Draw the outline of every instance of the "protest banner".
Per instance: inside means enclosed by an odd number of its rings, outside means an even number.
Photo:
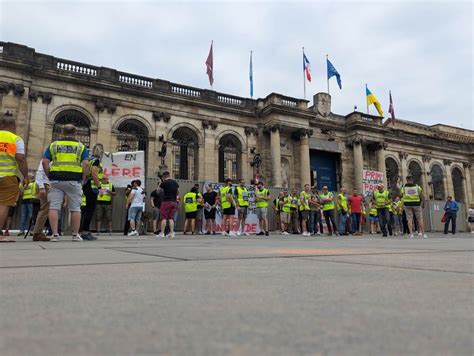
[[[258,233],[260,231],[259,228],[258,218],[256,214],[255,195],[255,185],[246,185],[249,195],[249,202],[248,213],[245,224],[244,231],[250,234]],[[218,206],[216,216],[216,232],[222,232],[223,229],[222,224],[222,210]],[[203,188],[203,193],[207,192],[205,188],[209,183],[211,185],[213,190],[219,194],[220,188],[224,186],[224,183],[219,183],[207,182]],[[234,219],[234,225],[232,229],[233,232],[239,231],[238,220],[238,213],[236,208]],[[202,227],[202,231],[206,233],[206,223],[203,218]],[[237,185],[232,185],[232,190],[233,192]]]
[[[383,172],[371,170],[363,170],[362,176],[362,180],[363,196],[365,197],[372,194],[377,188],[378,184],[383,184],[384,174]]]
[[[116,187],[126,187],[133,179],[140,179],[144,188],[145,184],[145,170],[144,157],[145,159],[144,151],[135,151],[131,152],[124,152],[104,153],[102,160],[103,169],[104,175],[107,175],[112,184]]]

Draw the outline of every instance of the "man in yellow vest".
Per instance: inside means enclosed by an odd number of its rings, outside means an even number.
[[[256,235],[264,235],[269,236],[268,225],[268,209],[270,198],[271,200],[270,194],[268,189],[264,188],[264,184],[261,180],[257,184],[257,188],[255,191],[256,213],[257,217],[259,220],[259,225],[260,231]]]
[[[34,175],[30,172],[28,175],[29,181],[29,185],[21,187],[21,194],[20,217],[20,231],[18,236],[23,236],[28,229],[29,223],[33,216],[33,199],[35,199],[37,194],[37,186],[34,179]]]
[[[289,228],[291,216],[291,198],[288,194],[288,190],[285,189],[283,192],[283,196],[281,197],[280,198],[279,206],[283,207],[282,208],[280,215],[281,223],[281,230],[283,235],[288,235],[289,233]]]
[[[340,236],[339,235],[335,221],[335,209],[334,198],[333,194],[329,191],[327,186],[322,186],[322,193],[319,195],[321,200],[323,215],[327,225],[328,231],[329,236],[333,235],[333,232],[336,236]]]
[[[418,230],[419,236],[422,236],[423,238],[427,238],[424,228],[423,215],[422,210],[424,206],[424,198],[422,192],[422,188],[413,182],[413,178],[410,174],[406,178],[406,184],[401,187],[401,199],[403,203],[403,208],[406,214],[409,236],[409,238],[414,238],[413,231],[413,217],[415,215],[418,226]]]
[[[337,210],[338,214],[338,230],[339,234],[344,235],[349,235],[346,231],[346,224],[348,216],[348,210],[349,210],[347,197],[346,196],[346,191],[345,187],[342,186],[338,195],[336,199]]]
[[[311,198],[311,188],[309,184],[305,184],[304,189],[300,194],[299,208],[300,210],[301,217],[302,235],[305,236],[309,236],[311,235],[308,229],[308,223],[311,210],[309,202],[310,202]]]
[[[238,229],[237,234],[238,236],[243,235],[247,236],[250,234],[245,231],[245,227],[246,219],[248,214],[249,202],[249,192],[245,186],[245,182],[244,178],[239,180],[239,185],[235,187],[235,196],[237,204],[238,218]]]
[[[188,230],[189,224],[191,228],[191,232],[194,236],[195,232],[195,226],[196,218],[198,210],[198,205],[203,201],[199,193],[198,188],[194,186],[191,191],[185,194],[183,198],[183,203],[185,210],[185,215],[184,234],[186,234]]]
[[[8,217],[9,209],[16,205],[19,192],[19,188],[20,172],[23,179],[23,186],[29,186],[28,168],[25,153],[25,147],[23,139],[15,134],[16,130],[16,126],[14,117],[0,112],[0,229],[2,229]],[[0,242],[12,242],[16,241],[4,236],[0,236]]]
[[[104,217],[108,225],[108,232],[110,236],[112,229],[112,198],[116,195],[115,188],[109,180],[107,175],[104,175],[101,181],[101,189],[97,198],[97,205],[95,213],[96,222],[97,230],[97,234],[100,234],[102,221]],[[86,203],[87,206],[87,200]]]
[[[391,200],[388,191],[384,189],[384,185],[379,183],[377,190],[374,191],[372,199],[377,209],[378,215],[379,224],[382,232],[382,237],[387,237],[387,227],[390,236],[392,236],[392,228],[389,208],[391,204]]]
[[[233,227],[235,211],[235,204],[234,195],[232,191],[232,179],[227,178],[225,182],[225,186],[221,187],[219,191],[220,204],[222,209],[223,214],[222,227],[222,236],[237,236],[233,231]]]
[[[289,196],[291,204],[290,206],[291,212],[291,216],[290,220],[291,224],[291,229],[293,234],[299,234],[301,233],[299,221],[299,196],[298,191],[297,189],[293,189],[290,196]]]
[[[63,138],[50,144],[45,151],[43,155],[43,168],[50,181],[50,188],[48,193],[49,209],[49,221],[51,226],[52,234],[51,241],[59,241],[58,226],[58,213],[61,209],[65,194],[68,198],[68,205],[71,216],[70,226],[72,231],[72,241],[82,241],[83,239],[78,235],[81,216],[81,192],[82,186],[81,182],[85,180],[88,174],[88,151],[86,147],[76,139],[77,130],[75,126],[67,123],[63,128]]]

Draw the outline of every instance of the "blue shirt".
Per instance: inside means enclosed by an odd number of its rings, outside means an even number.
[[[459,209],[457,202],[453,200],[450,201],[452,202],[447,201],[444,207],[445,212],[448,213],[452,213],[456,214]]]

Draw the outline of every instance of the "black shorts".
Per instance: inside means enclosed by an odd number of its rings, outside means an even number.
[[[216,208],[212,208],[212,209],[208,211],[209,210],[204,209],[204,215],[206,220],[211,219],[215,219],[216,215]]]
[[[223,215],[235,215],[235,206],[232,206],[223,210]]]
[[[186,215],[186,219],[195,219],[197,214],[197,211],[193,211],[195,212],[188,212],[184,215]]]

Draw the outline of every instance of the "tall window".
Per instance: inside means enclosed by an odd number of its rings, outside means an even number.
[[[228,178],[235,180],[241,177],[241,156],[242,148],[241,144],[239,140],[236,136],[230,134],[226,134],[220,139],[219,144],[219,181],[224,182]]]
[[[172,135],[173,141],[173,177],[178,179],[193,180],[198,180],[198,138],[194,131],[187,127],[183,127],[176,130]]]
[[[148,142],[148,130],[146,126],[139,121],[135,119],[127,119],[119,125],[118,129],[117,144],[117,151],[138,151],[140,150],[145,151],[145,156],[147,152]]]
[[[452,170],[452,178],[454,189],[454,199],[459,202],[463,202],[465,198],[464,191],[463,179],[463,175],[460,169],[456,167]]]
[[[399,177],[399,170],[397,162],[392,158],[391,157],[387,157],[385,161],[386,168],[387,182],[387,190],[391,192],[396,190]]]
[[[411,161],[408,167],[408,170],[409,174],[413,176],[413,179],[414,183],[420,186],[422,186],[422,170],[420,165],[415,161]]]
[[[431,169],[431,178],[433,189],[433,196],[435,200],[443,200],[446,198],[444,193],[443,174],[442,168],[438,165],[433,165]]]
[[[88,118],[81,112],[77,110],[71,109],[66,109],[68,110],[61,111],[56,117],[54,121],[53,131],[52,138],[53,141],[60,139],[62,136],[62,128],[67,124],[73,124],[77,129],[77,139],[83,143],[86,147],[90,147],[90,122]]]

